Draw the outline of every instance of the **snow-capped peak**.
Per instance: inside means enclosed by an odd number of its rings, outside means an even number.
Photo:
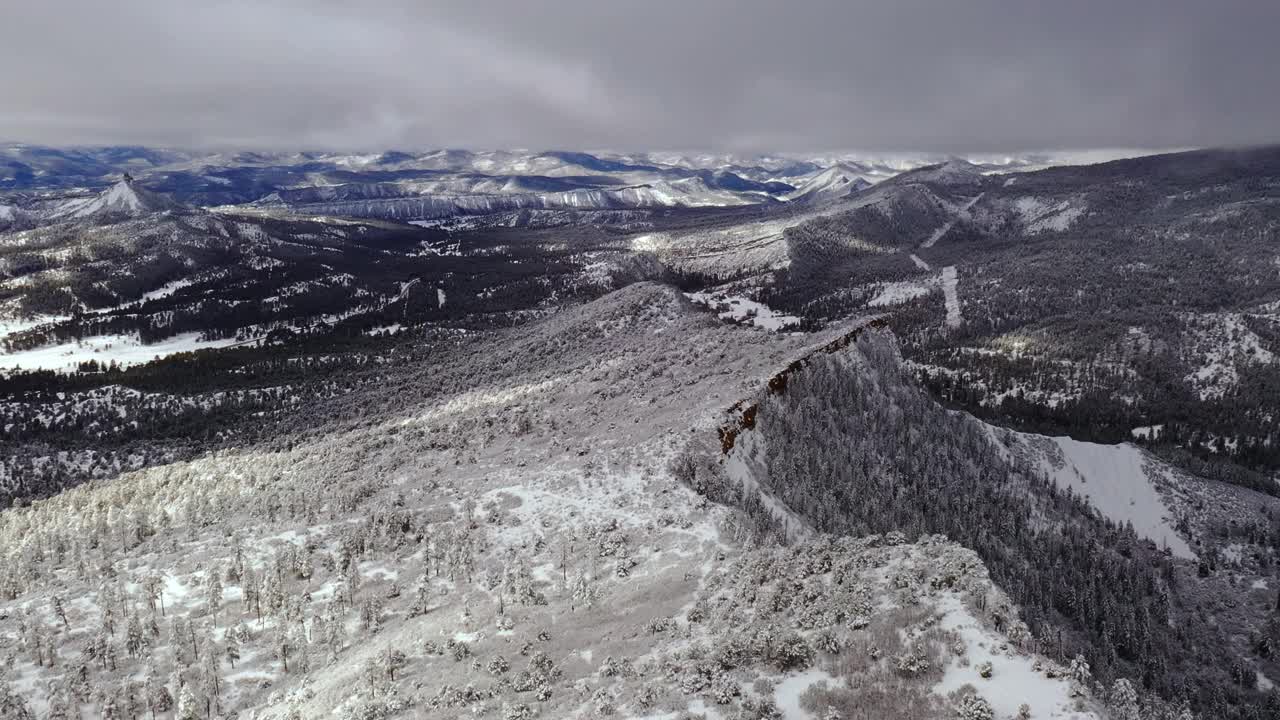
[[[980,167],[961,158],[954,158],[944,163],[915,170],[904,175],[913,181],[921,182],[964,183],[982,179],[982,172]]]
[[[132,178],[126,174],[125,177],[110,188],[100,197],[100,209],[118,210],[132,213],[136,213],[142,210],[144,206],[143,202],[134,188]]]
[[[152,193],[138,186],[132,176],[126,173],[118,182],[94,197],[71,200],[61,205],[52,213],[52,217],[82,219],[94,217],[111,216],[137,217],[149,213],[178,207],[176,203],[163,196]]]
[[[789,195],[790,199],[829,197],[841,196],[869,187],[871,183],[864,178],[860,169],[842,162],[811,175],[793,192]]]

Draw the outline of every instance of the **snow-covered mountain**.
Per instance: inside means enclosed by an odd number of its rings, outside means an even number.
[[[132,200],[119,187],[115,198],[93,198],[99,191],[109,191],[123,172],[138,178],[138,185],[193,206],[220,206],[270,203],[302,213],[337,214],[400,220],[439,220],[454,216],[500,215],[521,210],[588,212],[625,209],[661,209],[775,203],[789,198],[810,200],[842,194],[844,185],[877,182],[946,158],[921,154],[818,153],[814,154],[641,153],[450,149],[420,152],[390,151],[363,153],[309,152],[230,152],[208,153],[122,148],[66,150],[17,145],[4,149],[9,174],[0,168],[0,203],[22,207],[33,204],[46,207],[65,197],[67,212],[93,212],[99,200],[130,210]],[[981,172],[1006,171],[1072,161],[1076,156],[1039,153],[975,159]]]
[[[434,365],[390,361],[377,370],[384,380],[345,398],[307,406],[311,430],[285,445],[264,444],[131,472],[0,514],[0,549],[32,572],[0,571],[0,611],[21,620],[0,628],[0,640],[20,648],[0,692],[10,705],[46,715],[68,706],[96,712],[116,705],[180,714],[207,707],[219,713],[347,717],[570,716],[594,713],[636,718],[712,709],[798,719],[861,707],[913,708],[936,718],[966,712],[1017,713],[1024,703],[1033,718],[1101,718],[1102,706],[1066,667],[1027,648],[1025,627],[974,552],[935,536],[908,542],[899,534],[841,538],[797,534],[787,546],[759,545],[768,524],[701,478],[715,459],[689,452],[688,441],[711,448],[727,401],[833,337],[761,333],[716,323],[668,287],[640,283],[536,323],[442,349]],[[106,581],[77,571],[70,556],[32,549],[78,543],[84,562],[113,570]],[[114,510],[96,523],[78,509],[105,504]],[[744,487],[742,496],[786,512],[766,495]],[[735,372],[724,373],[720,357],[735,357]],[[122,546],[101,541],[124,533]]]
[[[0,717],[517,718],[995,718],[1241,720],[1265,717],[1280,670],[1273,634],[1280,509],[1275,388],[1280,385],[1280,276],[1275,272],[1280,154],[1274,148],[1197,152],[1032,170],[1033,158],[962,158],[489,151],[185,154],[34,152],[10,156],[76,173],[74,182],[25,172],[0,200],[0,621]]]
[[[87,198],[66,201],[48,211],[47,216],[52,219],[102,220],[106,219],[135,218],[166,210],[182,209],[182,205],[166,197],[142,188],[127,172],[119,181],[95,196]]]
[[[863,169],[844,163],[837,164],[813,174],[801,180],[795,190],[787,195],[787,199],[814,202],[843,197],[871,186],[872,183],[863,176]]]

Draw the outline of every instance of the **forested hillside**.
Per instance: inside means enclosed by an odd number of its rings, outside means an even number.
[[[1055,482],[1020,438],[943,408],[916,384],[889,335],[871,331],[860,335],[854,350],[820,354],[760,389],[760,400],[743,409],[744,429],[735,443],[723,449],[729,463],[686,472],[685,480],[714,498],[734,498],[740,488],[761,487],[766,500],[737,501],[773,535],[786,525],[793,540],[814,531],[852,537],[895,531],[909,539],[938,533],[975,550],[1010,596],[1028,627],[1027,647],[1064,662],[1082,656],[1101,683],[1132,677],[1150,697],[1144,717],[1172,717],[1185,701],[1206,717],[1266,717],[1279,700],[1261,678],[1278,674],[1272,651],[1276,625],[1270,596],[1215,609],[1214,593],[1240,593],[1237,577],[1251,573],[1241,564],[1182,558],[1136,533],[1131,523],[1107,517],[1091,500]],[[1261,559],[1261,588],[1272,582],[1278,525],[1268,519],[1262,524],[1268,539],[1247,547]],[[1215,532],[1203,527],[1203,535],[1187,533],[1206,556],[1216,556]],[[1278,508],[1264,496],[1257,496],[1270,517]],[[1201,499],[1203,517],[1222,516]]]

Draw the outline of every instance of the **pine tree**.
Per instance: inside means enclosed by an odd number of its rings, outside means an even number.
[[[104,582],[99,589],[98,601],[102,611],[102,625],[110,637],[114,638],[114,632],[116,620],[118,613],[118,598],[112,587]]]
[[[104,666],[109,667],[111,671],[117,670],[118,656],[116,644],[105,638],[102,648]]]
[[[47,658],[49,666],[53,667],[53,644],[47,636],[43,624],[33,618],[23,622],[26,626],[22,632],[23,641],[30,653],[33,661],[38,666],[44,666]]]
[[[409,617],[414,617],[426,614],[429,610],[431,605],[429,582],[428,576],[425,572],[417,584],[415,588],[413,601],[409,610]]]
[[[184,686],[180,692],[175,715],[173,720],[202,720],[199,705],[190,687]]]
[[[292,658],[294,661],[294,671],[303,674],[309,673],[311,667],[310,649],[306,640],[304,627],[297,625],[290,633],[290,645],[292,649]]]
[[[211,641],[206,644],[200,666],[200,688],[205,700],[205,715],[212,718],[218,709],[221,687],[221,682],[218,665],[220,655]]]
[[[404,667],[407,663],[407,659],[404,653],[399,650],[389,646],[379,655],[379,661],[388,681],[395,682],[395,672]]]
[[[599,591],[589,574],[584,571],[578,571],[570,589],[571,595],[571,610],[581,606],[588,609],[592,608],[599,597]]]
[[[121,707],[123,711],[130,720],[134,720],[144,710],[144,704],[141,694],[141,688],[138,682],[127,680],[123,684],[120,693]]]
[[[126,625],[125,636],[125,648],[128,655],[132,658],[136,657],[141,653],[146,641],[141,621],[139,619],[136,614],[131,613]]]
[[[1108,703],[1112,710],[1115,720],[1139,720],[1139,710],[1137,693],[1130,681],[1124,678],[1119,678],[1114,682],[1108,697]]]
[[[342,616],[337,614],[335,610],[331,605],[324,624],[324,642],[327,647],[330,661],[336,661],[340,652],[344,649],[346,640],[346,628]]]
[[[186,619],[176,614],[170,623],[169,645],[178,663],[183,666],[188,666],[193,662],[194,658],[189,641],[188,623]]]
[[[103,691],[100,703],[100,711],[102,720],[124,720],[124,712],[120,705],[120,700],[116,691]]]
[[[73,704],[64,685],[60,685],[51,691],[44,720],[78,720],[79,716],[78,711],[73,710]]]
[[[0,675],[0,718],[7,720],[35,720],[35,716],[28,705],[25,699],[14,691],[7,677]]]
[[[144,705],[151,712],[153,719],[157,712],[166,712],[172,707],[173,699],[168,689],[161,680],[153,660],[149,660],[145,671],[142,692]]]
[[[147,576],[143,582],[143,589],[150,608],[153,614],[158,604],[162,618],[165,614],[165,608],[163,600],[163,580],[159,574],[153,572]]]
[[[216,619],[221,607],[223,592],[223,588],[220,576],[216,569],[211,568],[207,576],[205,587],[206,601],[209,613],[214,619],[216,626]]]
[[[70,629],[69,622],[66,613],[64,603],[60,595],[55,594],[52,599],[52,609],[54,616],[58,618],[64,626],[64,630],[69,631]]]
[[[242,609],[246,614],[251,610],[255,612],[257,620],[261,624],[261,604],[259,583],[256,574],[251,566],[246,566],[243,573],[241,582],[242,592]]]
[[[202,690],[212,688],[212,696],[216,698],[220,695],[220,688],[219,667],[223,654],[211,634],[203,641],[200,664],[202,683]],[[206,691],[206,695],[211,694]]]
[[[281,661],[283,670],[286,673],[290,672],[288,662],[291,650],[290,642],[291,638],[287,629],[283,623],[278,623],[272,631],[272,647],[273,657]]]
[[[235,631],[229,630],[224,633],[224,651],[230,666],[234,669],[235,665],[240,659],[240,642]]]

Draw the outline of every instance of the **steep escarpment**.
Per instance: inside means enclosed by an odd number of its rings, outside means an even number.
[[[1127,677],[1151,693],[1153,703],[1177,703],[1184,699],[1213,717],[1231,717],[1262,698],[1235,681],[1241,672],[1272,672],[1271,663],[1196,614],[1196,567],[1097,513],[1090,504],[1046,479],[1043,467],[1023,460],[1015,442],[1005,443],[973,418],[941,408],[905,375],[893,342],[881,332],[864,333],[847,352],[815,355],[812,361],[788,373],[779,389],[762,388],[739,426],[752,440],[728,447],[728,483],[743,483],[742,469],[747,470],[745,482],[769,499],[754,511],[768,523],[803,524],[817,532],[856,536],[900,530],[908,537],[938,533],[975,550],[1018,606],[1032,633],[1033,647],[1063,662],[1081,654],[1104,683]]]
[[[857,323],[853,328],[839,331],[834,338],[805,353],[802,357],[792,361],[782,370],[771,376],[767,383],[767,394],[776,395],[785,392],[789,379],[825,354],[828,355],[850,347],[866,330],[887,327],[888,320],[881,317]],[[728,413],[736,419],[719,427],[718,432],[723,453],[727,455],[733,450],[737,436],[741,431],[754,429],[759,403],[744,399],[739,401],[729,408]]]

